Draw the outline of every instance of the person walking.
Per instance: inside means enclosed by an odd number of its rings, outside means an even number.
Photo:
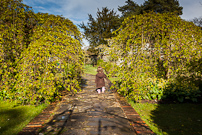
[[[103,94],[105,90],[105,80],[103,79],[108,79],[106,75],[105,75],[101,66],[100,65],[97,69],[98,74],[97,72],[95,80],[96,85],[96,89],[99,95],[102,91]]]

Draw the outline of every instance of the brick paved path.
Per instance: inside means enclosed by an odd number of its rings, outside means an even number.
[[[45,135],[45,134],[49,135],[53,134],[58,135],[131,135],[140,134],[144,135],[149,134],[154,134],[148,127],[140,118],[139,116],[133,108],[125,102],[125,99],[112,92],[107,90],[105,93],[98,94],[95,90],[95,84],[94,82],[95,76],[91,75],[84,76],[85,84],[83,84],[83,90],[73,97],[67,97],[69,96],[64,97],[62,101],[58,104],[54,112],[54,115],[48,115],[51,119],[49,122],[43,125],[42,125],[38,124],[41,129],[38,133],[32,131],[29,127],[33,127],[33,129],[37,127],[36,123],[30,122],[24,129],[20,134],[34,134]],[[29,128],[29,130],[25,129]]]

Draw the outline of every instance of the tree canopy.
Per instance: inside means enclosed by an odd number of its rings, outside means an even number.
[[[180,15],[182,15],[182,11],[183,7],[180,6],[178,1],[176,0],[149,0],[145,1],[142,5],[138,5],[137,3],[132,0],[127,0],[125,3],[127,4],[123,6],[119,6],[118,10],[122,13],[122,17],[127,17],[131,15],[137,15],[145,13],[143,12],[148,12],[152,11],[158,13],[175,12],[175,14]]]
[[[132,15],[137,15],[142,13],[142,7],[140,6],[135,2],[131,0],[128,0],[124,3],[128,3],[127,4],[123,6],[119,6],[118,10],[122,13],[122,17],[126,17]]]
[[[96,53],[96,51],[94,48],[101,44],[107,44],[107,40],[106,42],[105,38],[110,38],[114,36],[114,34],[112,34],[113,31],[117,29],[120,25],[119,14],[118,16],[114,10],[111,10],[106,7],[105,7],[101,9],[103,10],[101,11],[98,9],[96,16],[96,18],[93,18],[91,14],[88,15],[89,17],[87,25],[86,25],[83,23],[82,23],[78,26],[84,30],[85,37],[90,43],[90,51]]]
[[[164,13],[171,12],[175,12],[175,14],[180,15],[182,15],[182,11],[183,7],[180,6],[178,0],[148,0],[147,2],[146,0],[142,7],[144,9],[142,10],[148,12],[153,11],[157,13]]]
[[[122,21],[129,16],[142,14],[145,12],[149,12],[164,13],[173,12],[178,15],[182,15],[182,8],[177,0],[149,0],[145,1],[142,5],[138,5],[137,3],[132,0],[127,0],[125,3],[127,4],[123,6],[119,6],[118,9],[122,14],[121,18],[114,11],[107,8],[108,7],[103,7],[101,12],[98,8],[97,15],[94,19],[90,13],[88,16],[89,18],[87,24],[82,23],[78,26],[84,30],[84,34],[85,38],[89,41],[90,45],[89,51],[94,53],[95,55],[97,52],[95,48],[99,45],[102,44],[107,44],[107,42],[104,38],[110,38],[114,36],[114,34],[112,34],[113,31],[120,27]]]

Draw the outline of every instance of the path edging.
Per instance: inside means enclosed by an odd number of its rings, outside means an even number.
[[[116,93],[114,94],[116,99],[117,99],[120,104],[120,105],[124,112],[127,118],[129,119],[130,123],[133,127],[137,135],[156,135],[149,127],[145,122],[145,121],[142,120],[139,115],[132,106],[128,104],[125,98],[120,96],[118,93]]]

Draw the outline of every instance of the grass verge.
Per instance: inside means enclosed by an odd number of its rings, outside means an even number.
[[[0,101],[0,134],[3,135],[15,135],[23,129],[23,127],[24,127],[44,109],[46,108],[46,105],[44,104],[42,104],[38,106],[28,105],[23,106],[21,105],[16,104],[18,103],[5,101]]]
[[[135,103],[131,101],[129,101],[129,102],[133,108],[137,111],[140,116],[146,123],[151,129],[154,132],[158,135],[198,135],[202,134],[202,113],[201,115],[202,109],[202,104],[193,104],[189,103],[179,104],[161,104],[141,103]]]

